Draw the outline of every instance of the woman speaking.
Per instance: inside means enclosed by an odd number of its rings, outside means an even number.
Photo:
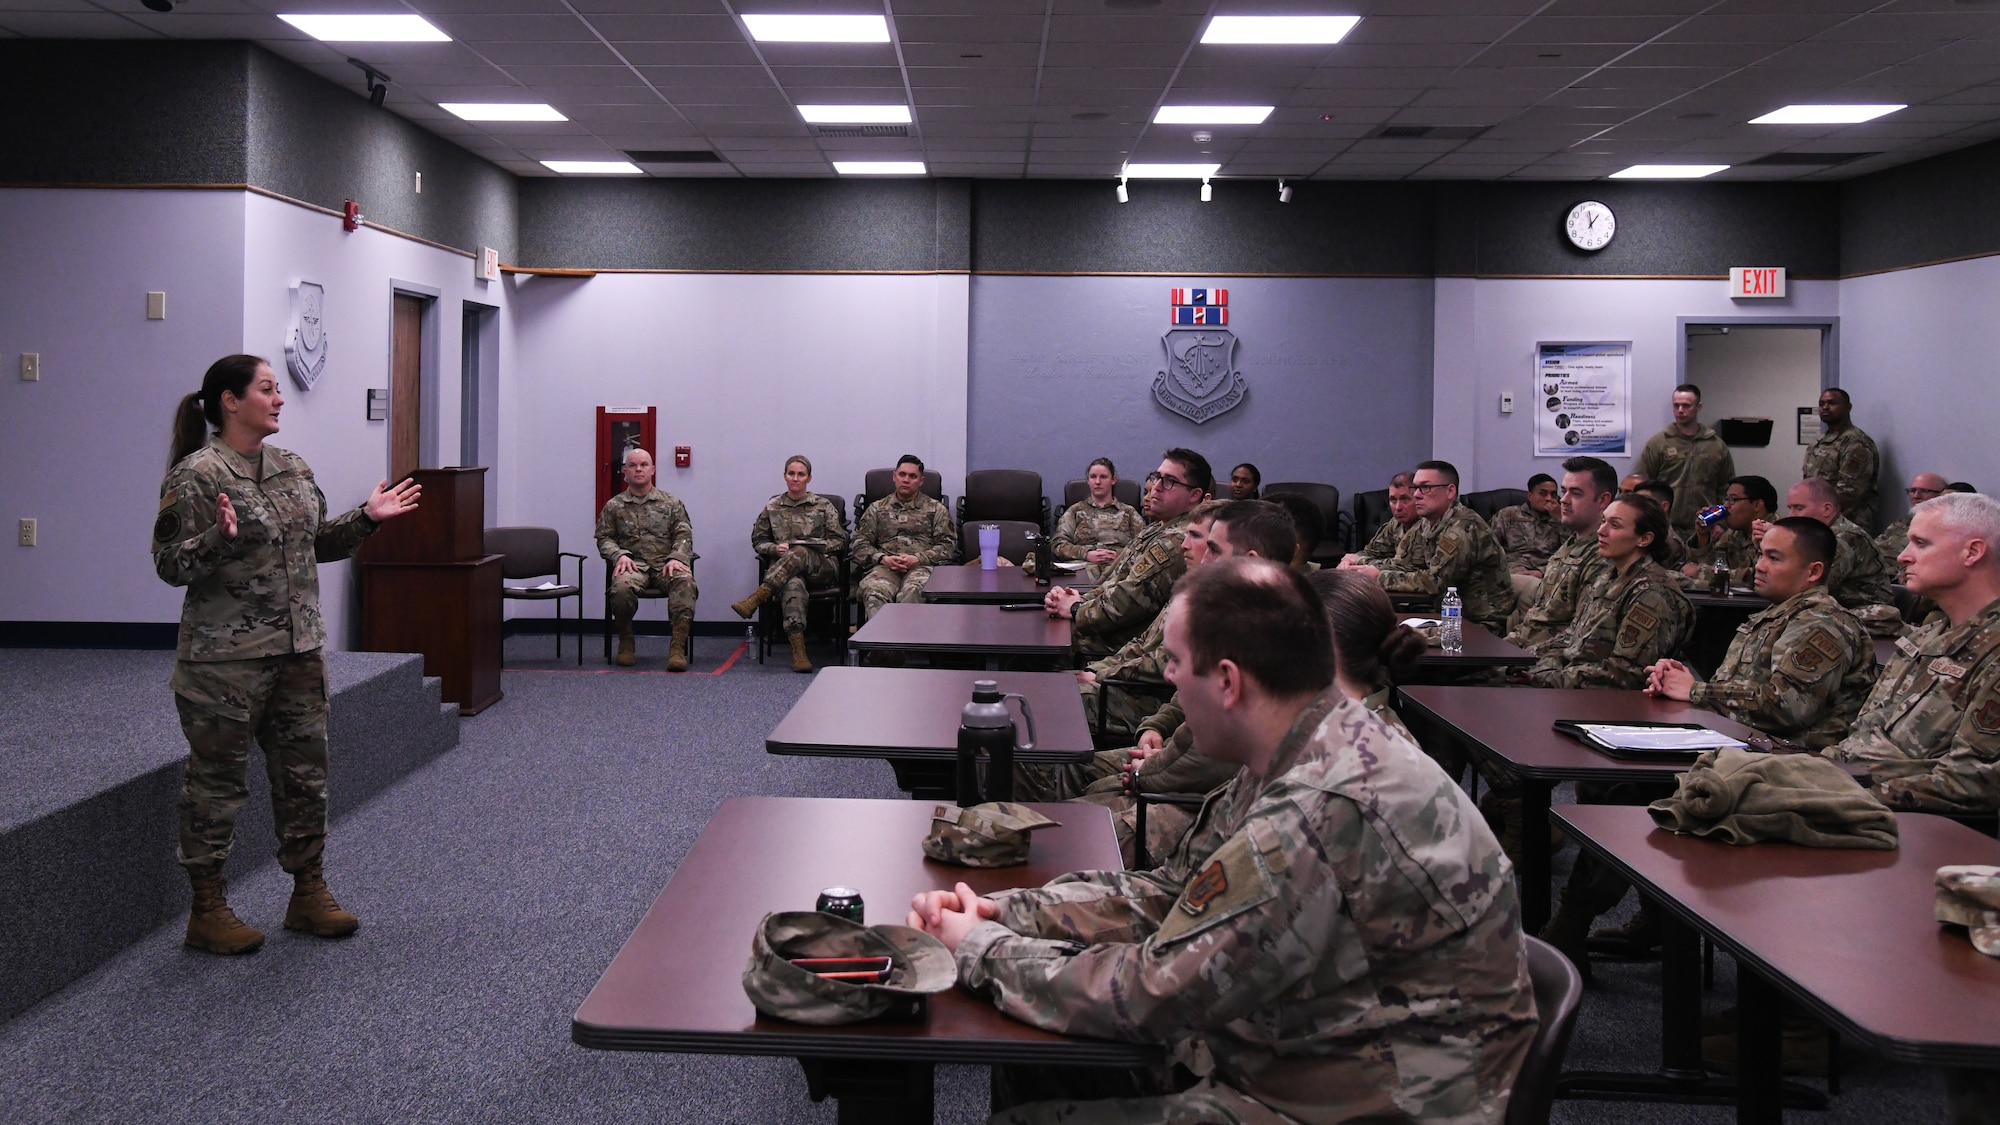
[[[171,686],[189,749],[179,810],[179,861],[190,874],[194,900],[185,944],[218,955],[252,952],[262,944],[264,934],[238,920],[226,902],[223,869],[247,792],[248,757],[253,740],[264,752],[281,864],[296,880],[283,925],[322,937],[351,935],[360,923],[334,900],[323,879],[321,859],[325,841],[328,697],[322,650],[326,634],[318,600],[317,563],[347,558],[382,521],[416,508],[421,489],[412,481],[378,484],[364,506],[328,521],[325,500],[303,458],[264,442],[278,431],[282,401],[271,365],[259,357],[233,354],[209,367],[200,391],[184,397],[175,413],[172,452],[151,542],[156,571],[170,585],[187,587]]]

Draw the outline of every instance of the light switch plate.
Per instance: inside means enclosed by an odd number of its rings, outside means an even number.
[[[1512,413],[1514,410],[1514,397],[1511,391],[1503,391],[1500,396],[1500,410],[1502,414]]]
[[[147,320],[166,320],[166,293],[162,291],[148,291],[147,296]]]
[[[23,353],[21,357],[21,370],[20,377],[22,381],[39,381],[41,370],[39,353]]]

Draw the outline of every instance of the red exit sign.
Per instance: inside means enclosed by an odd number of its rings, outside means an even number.
[[[1782,298],[1786,296],[1786,269],[1782,267],[1735,267],[1730,269],[1729,286],[1729,297],[1734,298]]]

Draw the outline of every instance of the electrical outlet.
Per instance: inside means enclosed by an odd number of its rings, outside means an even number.
[[[37,546],[38,539],[37,520],[30,518],[23,518],[18,521],[18,545],[24,547],[32,547]]]
[[[22,381],[39,381],[41,372],[39,353],[23,353],[21,359],[21,372],[20,377]]]

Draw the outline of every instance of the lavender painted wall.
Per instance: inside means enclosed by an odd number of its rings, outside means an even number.
[[[1671,422],[1670,402],[1681,350],[1678,317],[1835,316],[1841,312],[1840,281],[1792,281],[1788,299],[1753,303],[1730,301],[1722,280],[1518,279],[1492,280],[1437,278],[1436,372],[1433,444],[1437,456],[1455,463],[1468,490],[1523,486],[1530,475],[1549,470],[1559,459],[1533,457],[1528,389],[1537,342],[1631,341],[1632,455],[1606,458],[1623,473],[1648,438]],[[1513,391],[1517,407],[1513,414],[1499,413],[1501,392]]]
[[[1040,472],[1052,503],[1059,504],[1064,481],[1081,476],[1091,456],[1110,456],[1125,477],[1141,477],[1156,466],[1162,449],[1181,444],[1205,454],[1221,475],[1241,460],[1257,463],[1267,481],[1306,480],[1336,484],[1344,493],[1380,487],[1390,474],[1428,455],[1432,400],[1432,283],[1429,279],[977,276],[973,276],[968,457],[973,468],[1027,468]],[[1230,329],[1241,341],[1236,360],[1250,391],[1242,405],[1199,426],[1157,404],[1150,388],[1164,365],[1170,288],[1206,285],[1229,289]]]
[[[148,549],[174,408],[214,359],[242,348],[244,195],[225,192],[0,189],[0,244],[8,247],[0,276],[0,499],[7,534],[0,587],[0,621],[177,621],[182,595],[155,576]],[[15,546],[15,519],[38,519],[40,546]],[[167,319],[146,320],[147,291],[167,292]],[[41,381],[19,380],[20,354],[41,354]]]
[[[2000,316],[1996,316],[1995,293],[2000,291],[2000,256],[1854,278],[1841,283],[1842,343],[1841,385],[1854,397],[1854,422],[1875,437],[1883,456],[1881,518],[1891,521],[1907,511],[1901,487],[1917,472],[1936,471],[1950,480],[1967,480],[1988,494],[2000,493],[2000,449],[1991,436],[2000,412],[1996,407],[1995,357],[2000,355]]]
[[[424,464],[445,466],[458,464],[463,302],[474,301],[501,307],[501,321],[509,319],[503,285],[475,280],[471,258],[367,228],[348,234],[336,218],[260,196],[244,196],[243,254],[239,263],[241,347],[282,365],[291,286],[301,279],[319,282],[326,288],[325,322],[329,336],[328,367],[312,391],[303,391],[287,374],[280,379],[285,393],[284,429],[275,442],[306,457],[333,513],[358,505],[388,472],[388,423],[366,421],[366,389],[389,387],[390,324],[394,285],[398,281],[438,292],[436,319],[425,324],[436,338],[426,343],[435,364],[434,386],[425,394],[426,428],[435,431],[434,455]],[[333,648],[351,648],[359,643],[357,579],[352,561],[321,565],[322,602]],[[500,357],[503,387],[510,359],[503,345]],[[488,512],[489,526],[503,522]]]
[[[749,543],[750,524],[769,497],[781,490],[784,457],[803,452],[815,463],[814,490],[853,497],[867,469],[889,465],[902,452],[916,452],[943,475],[947,492],[958,493],[965,467],[966,281],[965,275],[678,275],[602,274],[589,279],[517,277],[508,283],[514,342],[502,392],[507,401],[501,418],[502,514],[506,523],[556,527],[565,548],[585,553],[586,614],[601,614],[602,566],[595,560],[594,407],[631,405],[659,407],[659,484],[687,504],[701,561],[699,620],[737,622],[727,604],[748,594],[756,584]],[[670,447],[692,445],[692,467],[673,467]],[[553,613],[540,605],[511,611],[521,616]]]

